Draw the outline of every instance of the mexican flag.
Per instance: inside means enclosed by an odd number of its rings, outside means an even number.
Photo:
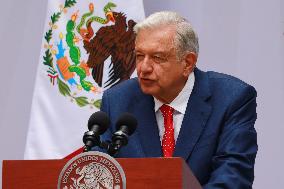
[[[134,44],[134,37],[133,28],[136,22],[141,21],[144,17],[143,0],[133,0],[129,1],[117,0],[108,1],[102,0],[83,1],[73,0],[49,0],[46,14],[45,27],[43,33],[42,44],[37,73],[25,151],[25,159],[52,159],[63,158],[69,154],[83,146],[82,137],[87,128],[87,122],[91,114],[99,110],[101,102],[102,95],[105,90],[131,77],[135,76],[135,57],[133,52]]]

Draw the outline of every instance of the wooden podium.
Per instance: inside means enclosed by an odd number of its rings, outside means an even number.
[[[125,172],[127,189],[198,189],[202,188],[182,158],[177,158],[118,158],[117,160],[120,164]],[[3,160],[2,187],[4,189],[56,189],[59,175],[62,169],[68,160],[62,160]]]

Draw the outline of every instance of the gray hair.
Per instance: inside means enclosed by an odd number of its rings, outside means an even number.
[[[140,30],[150,28],[156,28],[161,26],[162,25],[172,25],[176,26],[176,31],[175,42],[177,53],[178,58],[180,58],[187,52],[192,52],[196,53],[197,56],[199,52],[199,48],[198,37],[191,25],[185,18],[181,17],[178,13],[169,11],[163,11],[161,12],[157,12],[151,15],[141,22],[135,25],[134,30],[136,34],[138,34]]]

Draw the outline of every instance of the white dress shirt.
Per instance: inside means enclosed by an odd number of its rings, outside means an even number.
[[[188,101],[193,89],[194,84],[195,80],[194,72],[192,72],[189,76],[187,81],[184,87],[175,99],[169,104],[166,105],[168,105],[173,108],[174,108],[173,118],[174,130],[174,135],[175,141],[176,143],[179,133],[182,123],[187,106]],[[156,117],[157,123],[159,131],[159,133],[161,144],[163,139],[164,131],[164,119],[162,114],[160,110],[160,107],[164,104],[154,97],[155,107],[154,106]]]

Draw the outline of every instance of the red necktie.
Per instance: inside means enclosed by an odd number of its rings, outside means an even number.
[[[161,106],[160,109],[164,118],[164,125],[165,131],[163,137],[162,144],[162,148],[164,156],[165,157],[172,157],[173,155],[175,144],[174,134],[173,119],[173,113],[174,109],[173,108],[165,104]]]

